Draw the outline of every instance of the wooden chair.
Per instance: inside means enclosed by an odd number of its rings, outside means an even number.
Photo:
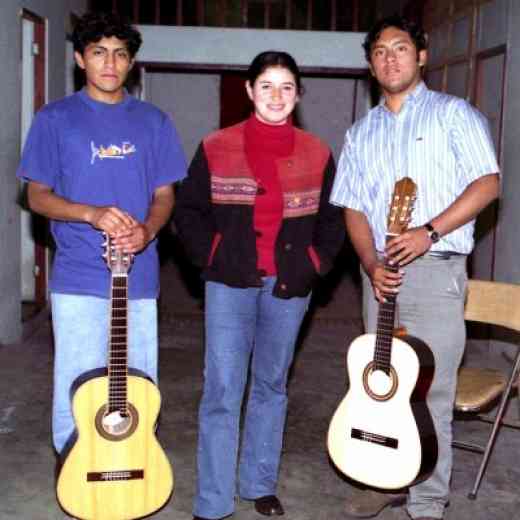
[[[481,420],[492,423],[492,429],[485,446],[457,441],[452,444],[457,447],[483,453],[481,463],[471,491],[468,495],[470,499],[475,499],[499,429],[503,425],[515,428],[520,427],[517,423],[504,422],[504,416],[508,402],[514,388],[518,383],[520,364],[520,345],[516,344],[517,350],[509,374],[505,374],[500,371],[486,368],[470,368],[462,367],[459,372],[455,406],[455,410],[459,412],[473,412]],[[520,285],[476,280],[469,280],[467,299],[465,309],[465,320],[500,326],[520,333]],[[495,418],[489,419],[480,413],[497,400],[501,396]]]

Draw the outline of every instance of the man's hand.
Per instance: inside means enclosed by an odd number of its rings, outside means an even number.
[[[112,238],[116,238],[120,236],[127,235],[133,227],[139,224],[132,216],[116,207],[97,207],[93,206],[89,208],[86,218],[87,222],[91,224],[95,228],[104,232]]]
[[[117,248],[123,251],[124,253],[135,254],[143,250],[154,237],[153,236],[148,229],[145,224],[135,222],[135,224],[129,229],[112,238],[112,244]]]
[[[408,230],[402,234],[388,241],[385,250],[386,255],[389,257],[391,265],[396,265],[403,266],[409,263],[429,250],[432,244],[432,242],[425,227],[424,226],[413,228]]]
[[[396,295],[399,291],[399,286],[401,285],[404,273],[400,270],[396,272],[391,271],[386,269],[381,261],[377,261],[367,272],[371,280],[375,296],[378,301],[382,303],[386,301],[385,295]]]

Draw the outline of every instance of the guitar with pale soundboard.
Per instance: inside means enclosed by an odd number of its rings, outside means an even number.
[[[111,273],[111,313],[108,374],[90,379],[79,386],[73,397],[72,406],[78,437],[63,463],[57,482],[57,497],[64,510],[74,517],[85,520],[129,520],[147,516],[161,508],[171,495],[173,488],[173,470],[155,435],[155,428],[160,408],[160,394],[155,384],[145,377],[128,374],[127,322],[128,318],[128,275],[133,257],[115,249],[107,237],[105,257]]]
[[[433,470],[437,461],[438,447],[433,423],[425,400],[434,375],[434,357],[428,346],[420,339],[404,334],[397,338],[395,333],[396,295],[385,294],[385,301],[379,304],[376,334],[364,334],[354,340],[349,347],[347,357],[349,389],[333,416],[329,427],[327,442],[329,454],[336,467],[348,477],[366,485],[387,490],[396,490],[424,480]],[[416,194],[416,184],[408,177],[396,182],[387,223],[387,241],[407,230]],[[385,269],[396,272],[400,267],[392,264],[385,258]]]

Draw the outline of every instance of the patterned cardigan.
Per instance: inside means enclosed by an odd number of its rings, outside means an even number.
[[[257,269],[256,237],[253,225],[253,214],[258,185],[246,159],[244,141],[244,122],[210,134],[201,144],[191,163],[188,174],[179,187],[173,219],[189,259],[203,269],[203,278],[239,288],[261,286],[263,273]],[[345,232],[341,209],[330,204],[329,199],[334,177],[335,167],[329,148],[313,135],[295,128],[294,154],[276,161],[283,197],[283,217],[275,245],[275,260],[277,271],[277,281],[272,294],[281,298],[307,295],[318,277],[328,272],[343,243]]]

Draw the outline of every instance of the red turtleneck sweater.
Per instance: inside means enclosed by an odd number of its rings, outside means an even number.
[[[275,161],[291,154],[294,147],[294,132],[291,120],[282,125],[269,125],[262,122],[253,114],[245,124],[245,151],[248,162],[258,184],[258,189],[254,209],[254,227],[256,235],[256,245],[258,256],[257,268],[268,276],[277,274],[274,255],[275,243],[281,223],[283,214],[283,198]]]

